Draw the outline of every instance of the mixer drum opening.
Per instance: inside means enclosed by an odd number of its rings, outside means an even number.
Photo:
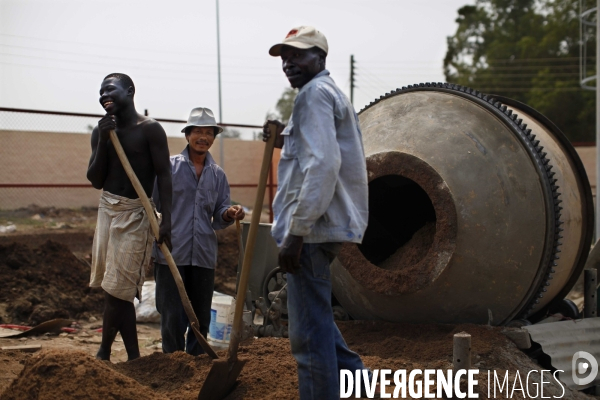
[[[366,160],[369,180],[369,223],[362,245],[348,243],[344,244],[338,258],[352,276],[361,284],[375,292],[388,295],[405,294],[421,290],[434,282],[444,271],[454,253],[457,230],[456,208],[450,191],[445,181],[427,162],[410,154],[397,151],[388,151],[369,156]]]
[[[425,191],[413,181],[400,175],[386,175],[373,180],[369,184],[369,222],[363,241],[359,248],[364,257],[373,264],[382,269],[393,270],[401,269],[403,264],[410,265],[418,263],[425,257],[432,245],[436,231],[436,214],[431,200]]]

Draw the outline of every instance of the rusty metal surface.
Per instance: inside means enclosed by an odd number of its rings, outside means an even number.
[[[600,361],[600,318],[590,318],[581,320],[565,321],[532,325],[522,327],[530,333],[532,341],[541,345],[542,351],[550,357],[552,366],[558,370],[565,371],[559,373],[559,379],[570,388],[580,390],[600,384],[600,373],[596,376],[594,380],[584,385],[579,385],[574,382],[573,377],[578,361],[583,361],[589,364]],[[593,357],[594,362],[574,355],[581,351],[589,353]],[[589,374],[576,374],[575,376],[583,378]]]
[[[536,274],[545,241],[546,216],[543,206],[543,195],[538,176],[529,157],[509,130],[489,111],[468,100],[448,93],[434,92],[415,92],[390,98],[361,113],[360,118],[367,160],[391,152],[411,155],[428,164],[440,176],[452,198],[457,220],[457,231],[453,254],[437,253],[447,261],[437,268],[442,271],[419,290],[411,293],[397,293],[393,289],[380,292],[367,287],[367,281],[384,272],[373,266],[366,277],[348,273],[339,263],[335,265],[334,294],[353,317],[418,323],[437,322],[443,323],[464,322],[498,324],[510,317],[526,295]],[[412,169],[400,173],[422,186],[420,169]],[[438,223],[443,224],[444,205],[433,200]],[[379,177],[379,170],[369,170],[369,182]],[[396,199],[389,198],[392,205]]]

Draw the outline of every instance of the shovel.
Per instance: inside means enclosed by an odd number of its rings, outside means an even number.
[[[33,336],[37,336],[41,335],[45,333],[60,333],[62,328],[65,327],[70,326],[73,321],[65,319],[53,319],[42,323],[25,331],[5,336],[0,336],[0,339],[12,339]]]
[[[174,278],[186,314],[190,323],[191,328],[199,343],[206,353],[213,359],[219,358],[199,330],[199,323],[186,292],[182,279],[172,256],[166,244],[162,243],[160,248],[168,264],[170,270]],[[158,239],[159,235],[159,225],[150,202],[143,188],[131,166],[117,136],[115,130],[110,130],[110,138],[124,169],[141,201],[148,216],[154,236]]]
[[[236,229],[238,245],[239,255],[240,253],[240,259],[241,257],[243,262],[244,249],[244,246],[242,242],[242,234],[240,222],[239,220],[236,220]]]
[[[234,387],[238,377],[246,361],[237,358],[238,347],[242,336],[242,326],[243,310],[255,244],[265,192],[268,174],[274,148],[275,134],[277,127],[273,124],[269,124],[269,128],[272,133],[265,146],[257,192],[247,239],[235,306],[235,311],[233,325],[230,337],[227,360],[216,360],[212,366],[198,396],[198,400],[222,400]]]

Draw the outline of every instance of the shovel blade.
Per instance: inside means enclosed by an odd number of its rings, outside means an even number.
[[[247,360],[244,360],[237,359],[233,361],[223,360],[215,360],[199,393],[198,400],[221,400],[227,396],[232,391],[236,385],[237,380]]]
[[[26,331],[15,334],[8,336],[4,336],[0,337],[0,339],[4,338],[9,339],[19,338],[39,335],[50,332],[51,333],[61,333],[61,328],[69,326],[74,321],[65,319],[54,319],[42,323]]]

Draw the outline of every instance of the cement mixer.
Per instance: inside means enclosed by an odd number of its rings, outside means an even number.
[[[593,201],[587,176],[578,155],[561,131],[545,117],[524,104],[506,98],[489,96],[457,85],[426,83],[402,88],[382,96],[359,113],[369,177],[369,223],[362,245],[345,244],[332,268],[334,295],[351,317],[413,323],[470,323],[502,325],[518,319],[537,320],[570,291],[583,269],[592,239],[593,223]]]

